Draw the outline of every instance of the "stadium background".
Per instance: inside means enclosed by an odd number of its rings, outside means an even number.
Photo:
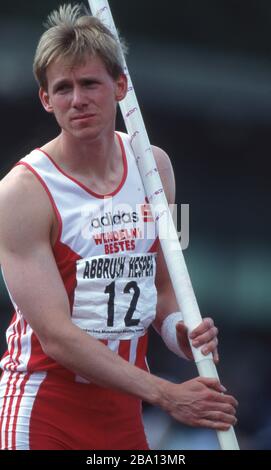
[[[270,281],[271,276],[270,169],[269,161],[271,118],[271,3],[267,0],[254,2],[227,0],[203,2],[199,0],[175,0],[164,7],[164,1],[140,0],[128,2],[111,0],[111,6],[116,22],[130,49],[128,62],[151,142],[165,149],[172,158],[177,180],[177,203],[190,205],[190,244],[184,252],[203,316],[212,315],[220,330],[220,352],[221,360],[218,370],[223,383],[239,400],[237,435],[242,449],[271,449],[271,379],[269,358],[271,354],[271,310]],[[37,88],[31,71],[33,54],[47,14],[61,3],[55,0],[25,2],[15,0],[0,4],[0,29],[1,177],[28,151],[55,136],[57,129],[53,119],[42,110],[37,94]],[[152,446],[159,449],[217,448],[216,438],[213,432],[191,429],[175,423],[159,410],[145,406],[146,426]],[[193,377],[196,372],[193,365],[180,361],[167,351],[157,336],[151,333],[149,362],[153,372],[177,381]],[[4,288],[0,280],[0,348],[2,353],[5,348],[4,332],[10,318],[11,308]]]

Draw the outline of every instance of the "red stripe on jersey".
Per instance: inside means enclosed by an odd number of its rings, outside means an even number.
[[[11,368],[14,363],[13,358],[15,347],[15,341],[17,332],[16,327],[19,320],[19,318],[17,313],[16,310],[13,316],[10,326],[11,327],[13,331],[8,338],[7,343],[8,341],[8,352],[10,356],[10,360],[5,366],[5,368],[6,370],[11,369]]]
[[[126,180],[128,171],[128,167],[126,154],[123,142],[121,137],[117,132],[116,135],[120,145],[122,155],[123,171],[122,178],[118,186],[113,192],[105,194],[99,194],[93,191],[85,185],[72,176],[66,173],[52,158],[48,153],[43,150],[39,148],[37,149],[46,156],[57,169],[59,172],[72,181],[80,187],[85,191],[95,197],[99,199],[103,199],[105,197],[112,197],[120,191],[124,184]]]
[[[157,237],[154,241],[152,245],[148,251],[148,253],[156,253],[158,250],[159,242],[159,238]]]
[[[74,292],[77,284],[76,277],[76,261],[82,258],[81,256],[74,252],[71,248],[59,241],[57,241],[55,245],[53,250],[57,266],[63,281],[65,288],[67,292],[70,304],[71,312],[73,307],[74,297]]]
[[[17,366],[18,366],[20,361],[19,360],[21,352],[21,319],[18,313],[18,320],[19,320],[17,324],[17,331],[16,340],[17,352],[13,360],[14,362],[12,366],[12,370],[17,370]]]
[[[23,334],[26,334],[27,328],[27,323],[25,319],[23,317],[22,319],[24,327],[23,330]]]
[[[51,193],[48,188],[46,184],[42,178],[36,170],[30,165],[26,162],[19,161],[15,166],[23,165],[27,168],[35,175],[43,187],[47,194],[51,203],[53,209],[58,221],[58,234],[57,241],[59,241],[61,236],[62,228],[62,220],[59,212]]]

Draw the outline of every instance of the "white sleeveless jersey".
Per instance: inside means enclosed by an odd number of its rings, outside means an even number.
[[[157,296],[154,280],[155,276],[157,236],[155,226],[147,203],[144,189],[130,144],[129,137],[122,133],[116,133],[122,149],[123,163],[123,177],[118,187],[112,194],[104,196],[95,193],[63,172],[48,155],[38,148],[17,163],[28,168],[39,180],[47,192],[59,223],[59,235],[54,247],[55,259],[69,298],[72,322],[84,331],[105,343],[108,347],[139,367],[146,368],[145,360],[147,329],[155,317]],[[17,305],[12,300],[16,311],[7,332],[8,349],[1,362],[2,369],[13,371],[38,371],[61,367],[44,354],[37,338],[32,329],[25,320]]]

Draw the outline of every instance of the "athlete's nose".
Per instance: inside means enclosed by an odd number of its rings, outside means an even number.
[[[80,86],[75,86],[73,90],[72,102],[72,106],[76,108],[81,108],[87,105],[87,99],[86,95]]]

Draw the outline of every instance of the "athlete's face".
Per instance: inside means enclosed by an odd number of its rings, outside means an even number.
[[[95,138],[105,131],[113,131],[115,126],[116,106],[117,102],[124,98],[127,90],[127,81],[125,75],[120,75],[118,79],[114,80],[107,71],[101,59],[97,56],[93,57],[87,57],[83,64],[71,65],[66,60],[60,60],[56,62],[52,62],[47,69],[47,80],[48,86],[47,90],[40,88],[40,97],[45,110],[54,114],[58,123],[64,132],[69,134],[77,138]]]

